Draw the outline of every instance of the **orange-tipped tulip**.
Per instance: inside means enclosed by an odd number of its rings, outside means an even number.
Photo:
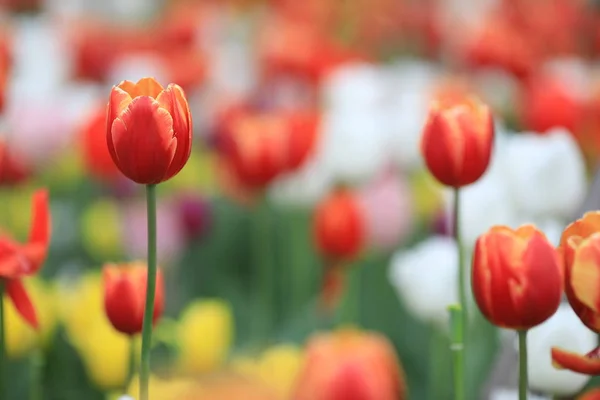
[[[596,388],[586,392],[582,395],[577,397],[576,400],[600,400],[600,389]]]
[[[46,257],[50,238],[51,225],[48,201],[48,191],[40,190],[33,195],[33,211],[32,224],[28,242],[24,244],[18,243],[11,238],[4,235],[0,236],[0,279],[4,282],[8,296],[13,301],[15,308],[28,324],[35,328],[39,327],[35,309],[22,281],[22,277],[33,275],[41,268]]]
[[[167,180],[175,175],[184,167],[191,153],[192,135],[192,120],[187,100],[183,91],[177,84],[169,84],[165,90],[154,78],[144,78],[136,83],[124,81],[112,88],[107,111],[107,140],[108,148],[113,160],[122,173],[130,179],[141,184],[156,184]]]
[[[472,286],[475,299],[483,315],[491,322],[500,327],[519,330],[528,329],[540,324],[554,314],[559,306],[562,293],[562,274],[559,254],[543,234],[532,225],[524,225],[515,230],[504,226],[495,226],[479,237],[475,247],[472,270]]]
[[[103,269],[104,299],[105,312],[112,325],[120,332],[131,335],[141,332],[143,323],[147,275],[147,266],[141,263],[132,263],[134,264],[116,265],[112,264],[106,265]],[[164,309],[164,286],[162,273],[158,269],[157,274],[153,320],[154,324],[160,317]]]
[[[585,214],[583,218],[568,226],[563,233],[561,240],[561,250],[564,256],[565,275],[565,291],[572,308],[584,324],[596,333],[600,333],[600,229],[600,212],[592,212]],[[595,375],[600,375],[600,348],[595,349],[585,355],[574,353],[558,348],[553,348],[551,352],[553,363],[558,369],[567,369],[584,374]]]
[[[296,382],[293,400],[348,400],[352,399],[369,400],[403,400],[407,398],[407,389],[405,384],[403,371],[395,354],[393,347],[385,337],[374,333],[364,333],[353,330],[342,330],[337,332],[317,335],[311,339],[307,346],[305,362]]]
[[[494,127],[492,115],[490,109],[477,99],[470,97],[462,100],[453,99],[440,99],[432,104],[421,141],[421,153],[430,172],[438,181],[445,185],[456,188],[471,184],[478,180],[484,173],[489,165],[494,139]]]

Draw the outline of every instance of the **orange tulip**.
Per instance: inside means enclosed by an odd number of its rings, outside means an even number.
[[[421,141],[421,153],[430,172],[442,184],[456,188],[471,184],[478,180],[485,172],[489,164],[493,145],[494,131],[493,120],[490,109],[476,98],[471,97],[461,100],[444,98],[433,102]]]
[[[318,205],[314,217],[314,232],[318,249],[326,256],[336,259],[348,259],[357,255],[363,246],[365,238],[365,223],[363,214],[357,199],[352,193],[346,190],[340,190],[333,193]]]
[[[576,400],[600,400],[600,389],[593,389],[591,390],[586,392],[580,396],[578,396]]]
[[[105,313],[116,330],[126,334],[131,335],[141,332],[143,323],[145,303],[147,274],[147,268],[142,262],[122,265],[107,264],[103,269],[104,299]],[[156,290],[155,292],[153,322],[155,323],[160,317],[164,309],[164,284],[161,270],[157,270]]]
[[[404,375],[392,345],[385,337],[375,333],[363,333],[353,330],[342,330],[337,332],[317,335],[312,338],[307,345],[305,363],[300,372],[292,398],[294,400],[348,400],[352,399],[371,400],[402,400],[407,398],[407,390],[404,380]]]
[[[600,211],[587,213],[580,219],[568,226],[562,234],[560,250],[564,257],[565,276],[565,292],[570,305],[583,323],[594,332],[600,333],[600,297],[598,293],[598,285],[600,274]],[[593,375],[600,375],[600,348],[596,348],[586,355],[582,355],[557,348],[553,348],[551,352],[553,363],[559,369],[565,368],[576,372]]]
[[[38,328],[38,321],[35,309],[22,281],[23,277],[35,274],[42,266],[47,254],[51,229],[51,225],[48,201],[48,191],[39,189],[33,196],[33,211],[32,224],[28,242],[24,244],[18,243],[8,236],[0,235],[0,279],[4,282],[7,294],[13,302],[18,313],[24,318],[26,322],[34,328]]]
[[[472,269],[472,286],[475,299],[483,315],[491,322],[500,327],[518,330],[528,329],[540,324],[555,313],[560,303],[562,292],[562,278],[560,258],[558,252],[542,233],[532,225],[524,225],[515,230],[504,226],[495,226],[478,238],[475,248]]]
[[[130,179],[141,184],[156,184],[167,180],[175,175],[184,167],[191,153],[192,135],[192,120],[187,100],[183,91],[177,84],[170,84],[165,90],[154,78],[143,78],[136,83],[124,81],[112,88],[107,113],[107,142],[109,151],[115,163],[121,172]]]

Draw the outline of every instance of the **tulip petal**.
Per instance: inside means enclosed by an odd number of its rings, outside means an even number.
[[[41,190],[34,193],[33,204],[33,212],[32,225],[28,243],[23,246],[22,251],[24,255],[29,261],[29,267],[28,274],[32,274],[38,271],[41,267],[46,257],[50,237],[51,223],[48,202],[48,192],[45,190]]]
[[[126,109],[132,101],[131,95],[120,86],[115,86],[111,91],[106,113],[106,139],[109,152],[115,164],[118,162],[118,158],[115,152],[112,134],[111,132],[113,123],[118,116]],[[132,82],[124,81],[119,85],[123,85],[127,82],[133,84]]]
[[[560,369],[566,369],[583,374],[594,375],[600,375],[600,359],[598,353],[600,349],[596,349],[586,355],[582,355],[577,353],[568,351],[555,347],[551,349],[552,362],[555,368]]]
[[[128,273],[136,270],[122,270],[117,267],[109,267],[103,269],[103,281],[105,290],[104,301],[104,305],[106,313],[114,327],[119,331],[131,335],[141,331],[143,318],[143,295],[138,291],[139,287],[136,284],[137,279],[132,279]]]
[[[39,325],[35,309],[31,300],[21,280],[15,279],[5,280],[7,294],[11,299],[17,311],[24,319],[27,323],[35,329],[39,329]]]
[[[173,119],[167,110],[161,107],[157,101],[147,96],[136,97],[113,123],[111,130],[116,158],[116,163],[122,173],[135,182],[142,184],[155,184],[163,181],[175,153],[177,142],[173,135]]]
[[[593,233],[600,232],[600,211],[592,211],[584,214],[582,218],[568,225],[561,236],[560,245],[561,248],[566,246],[568,239],[573,236],[579,236],[583,238],[586,238],[592,235]]]
[[[599,291],[600,275],[600,233],[595,233],[586,239],[578,246],[574,256],[573,262],[570,268],[570,283],[573,291],[577,299],[586,306],[595,312],[600,312],[600,295]]]
[[[0,277],[5,278],[15,278],[25,274],[32,269],[28,260],[22,253],[22,246],[9,238],[2,238],[0,241]]]
[[[154,78],[149,77],[145,77],[140,79],[136,84],[136,89],[135,96],[148,96],[156,99],[159,95],[164,89]]]
[[[174,135],[177,141],[177,148],[168,172],[165,179],[169,179],[181,170],[189,158],[191,153],[192,131],[192,119],[188,103],[182,88],[175,84],[171,84],[158,96],[157,100],[161,106],[169,111],[173,119],[173,127]]]

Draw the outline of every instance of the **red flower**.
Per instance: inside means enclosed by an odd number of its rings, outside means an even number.
[[[333,193],[327,198],[319,204],[315,212],[314,221],[314,232],[318,249],[326,256],[336,259],[348,259],[357,255],[363,246],[365,239],[365,225],[364,216],[357,199],[353,194],[346,190],[340,190]]]
[[[294,170],[300,167],[312,153],[318,138],[320,118],[317,112],[295,112],[288,116],[289,132],[289,153],[287,165],[287,170]]]
[[[16,309],[26,322],[35,328],[39,327],[35,309],[29,297],[21,280],[23,277],[35,274],[42,266],[47,254],[50,236],[51,224],[48,203],[48,194],[46,190],[38,190],[33,197],[33,211],[32,224],[28,242],[23,245],[4,235],[0,236],[0,276],[4,283],[7,294],[13,302]]]
[[[518,330],[529,329],[542,323],[555,313],[560,303],[562,292],[562,277],[560,257],[557,251],[541,232],[532,225],[524,225],[515,230],[502,226],[495,226],[478,238],[474,251],[472,271],[472,285],[474,297],[483,315],[492,323],[501,327]]]
[[[108,149],[106,138],[106,109],[103,107],[97,110],[89,119],[83,127],[81,134],[81,142],[83,161],[88,171],[94,176],[101,180],[110,182],[119,177],[123,176],[117,167]]]
[[[125,80],[111,90],[107,114],[107,142],[109,151],[115,163],[122,173],[130,179],[141,184],[156,184],[167,180],[175,175],[184,167],[191,153],[192,137],[192,121],[188,103],[182,89],[177,84],[170,84],[165,90],[154,78],[144,78],[136,83]]]
[[[0,140],[0,185],[14,185],[23,182],[29,177],[31,172],[27,166],[22,162],[22,158],[15,154],[8,147],[6,143]]]
[[[147,277],[147,266],[141,263],[131,263],[133,264],[118,265],[110,264],[103,267],[104,301],[105,311],[109,320],[118,331],[130,335],[141,333],[144,315]],[[164,309],[164,284],[161,270],[157,270],[157,276],[154,305],[153,324],[159,319]]]
[[[307,345],[305,361],[297,380],[292,400],[402,400],[407,398],[407,390],[404,380],[403,372],[392,345],[385,337],[374,333],[363,333],[352,330],[342,330],[334,333],[320,334],[313,337]]]
[[[473,98],[466,98],[462,100],[443,98],[433,103],[423,133],[421,144],[421,152],[428,168],[432,175],[443,184],[452,187],[460,187],[474,183],[483,175],[489,164],[493,145],[494,133],[493,119],[489,108],[477,99]]]

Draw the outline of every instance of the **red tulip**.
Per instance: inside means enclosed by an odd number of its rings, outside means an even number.
[[[397,358],[393,347],[385,337],[374,333],[363,333],[352,330],[342,330],[334,333],[320,334],[313,337],[307,345],[304,365],[300,371],[292,398],[294,400],[402,400],[407,398],[407,389],[405,384],[403,371]]]
[[[104,299],[105,313],[116,330],[129,335],[140,333],[142,329],[145,305],[147,274],[147,267],[142,262],[122,265],[109,264],[103,267]],[[153,324],[159,319],[164,309],[164,284],[161,270],[157,270],[156,287],[154,305]]]
[[[26,180],[30,176],[31,172],[27,165],[22,162],[22,158],[20,157],[11,150],[5,142],[0,141],[0,185],[5,185],[9,186],[18,184]]]
[[[565,271],[564,276],[566,296],[571,306],[580,319],[587,327],[595,332],[600,334],[600,299],[598,295],[600,271],[600,212],[589,212],[566,228],[561,238],[561,253],[563,254]],[[553,363],[557,368],[565,368],[576,372],[593,375],[600,375],[600,348],[596,348],[586,355],[582,355],[557,348],[553,348],[551,352]]]
[[[136,83],[125,80],[111,90],[107,114],[107,142],[109,151],[115,163],[124,175],[139,184],[156,184],[167,180],[175,175],[184,167],[191,153],[192,135],[192,120],[187,100],[183,91],[177,84],[170,84],[165,90],[154,78],[144,78]]]
[[[482,313],[491,323],[504,328],[523,330],[539,325],[555,313],[560,303],[562,292],[562,274],[559,254],[543,234],[532,225],[524,225],[515,230],[502,226],[495,226],[478,238],[475,247],[472,269],[472,285],[474,297]]]
[[[294,170],[300,167],[310,155],[314,149],[318,137],[320,120],[319,115],[315,112],[295,112],[288,116],[289,130],[289,153],[287,165],[287,170]]]
[[[442,184],[456,188],[471,184],[478,180],[485,172],[489,164],[493,145],[494,133],[493,119],[489,108],[477,99],[473,98],[466,98],[462,100],[442,98],[432,104],[421,141],[421,153],[430,172]]]
[[[41,268],[46,257],[50,236],[51,224],[48,203],[48,191],[40,190],[33,195],[33,212],[32,223],[28,242],[24,244],[18,243],[10,237],[4,235],[0,237],[0,277],[4,281],[6,292],[13,302],[17,311],[25,320],[28,324],[37,329],[38,323],[35,309],[21,279],[34,274]]]
[[[106,137],[106,109],[103,107],[97,110],[86,122],[81,131],[81,144],[83,160],[87,170],[94,176],[101,180],[110,182],[119,177],[123,176],[113,160],[108,148]]]
[[[365,225],[364,216],[358,200],[352,193],[346,190],[340,190],[333,193],[318,205],[314,217],[314,230],[317,247],[325,256],[337,259],[348,259],[357,255],[363,246],[365,239]]]
[[[600,389],[596,388],[597,389],[592,389],[577,397],[576,400],[600,400]]]

